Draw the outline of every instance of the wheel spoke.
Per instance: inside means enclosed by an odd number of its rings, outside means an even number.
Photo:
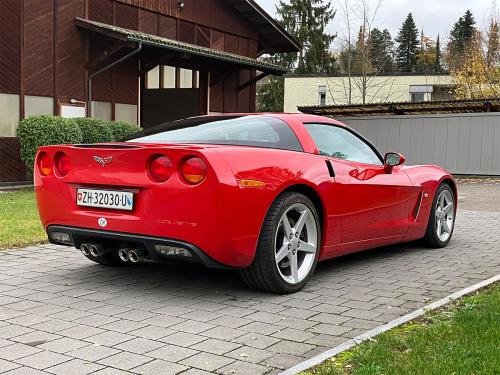
[[[290,251],[288,248],[288,242],[285,242],[280,249],[276,254],[276,263],[278,263],[282,261],[285,257],[289,255]]]
[[[316,246],[306,242],[301,242],[298,250],[304,252],[311,253],[315,253],[316,251]]]
[[[441,220],[437,220],[437,235],[440,236],[442,235],[442,229]]]
[[[307,218],[309,213],[309,210],[305,209],[301,214],[294,227],[296,233],[299,233],[299,238],[301,233]]]
[[[451,231],[451,230],[446,220],[445,219],[442,223],[443,231],[446,233],[450,233]]]
[[[440,197],[440,199],[439,206],[441,210],[443,210],[445,206],[445,194],[442,194]]]
[[[453,203],[449,202],[451,203],[449,203],[444,207],[443,211],[448,214],[452,208],[453,207]]]
[[[438,206],[435,211],[435,216],[438,221],[440,218],[441,211],[439,207],[440,206]]]
[[[298,264],[297,253],[290,255],[290,261],[291,275],[294,282],[297,283],[299,282],[298,269]]]
[[[292,233],[292,231],[288,217],[286,213],[285,213],[282,218],[283,228],[286,237],[289,238]]]

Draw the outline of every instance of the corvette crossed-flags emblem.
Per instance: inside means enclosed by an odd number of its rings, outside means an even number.
[[[100,164],[100,165],[104,167],[104,166],[112,161],[112,156],[106,157],[105,158],[97,156],[93,156],[94,160]]]

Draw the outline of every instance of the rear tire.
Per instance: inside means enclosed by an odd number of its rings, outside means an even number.
[[[424,245],[433,248],[441,248],[447,246],[452,237],[455,221],[456,212],[455,203],[455,195],[451,187],[447,183],[442,183],[438,188],[435,194],[428,222],[426,233],[423,239]]]
[[[243,279],[250,287],[267,291],[284,294],[296,292],[303,288],[314,272],[319,256],[321,234],[319,217],[313,203],[305,196],[296,192],[288,192],[281,195],[274,201],[265,218],[262,227],[254,260],[249,267],[240,271]]]

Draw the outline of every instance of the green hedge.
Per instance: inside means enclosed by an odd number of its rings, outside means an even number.
[[[111,128],[108,123],[102,120],[93,118],[75,118],[74,120],[78,125],[82,132],[82,139],[81,143],[88,144],[94,143],[113,142],[114,138]]]
[[[21,146],[21,158],[26,164],[29,169],[33,170],[35,156],[39,147],[47,145],[89,143],[112,142],[119,141],[126,137],[142,130],[142,129],[134,125],[124,122],[105,121],[92,118],[82,118],[68,119],[57,116],[44,115],[28,117],[20,122],[17,131]]]
[[[124,138],[131,135],[136,133],[142,130],[142,128],[138,128],[138,127],[129,123],[124,122],[120,121],[114,121],[116,122],[110,121],[112,122],[108,122],[108,126],[109,126],[114,137],[114,141],[118,142],[122,140]]]
[[[61,144],[73,144],[82,142],[82,132],[79,126],[74,120],[48,115],[43,115],[39,116],[32,116],[25,119],[20,122],[17,131],[21,147],[21,158],[26,164],[29,169],[33,171],[35,156],[38,148],[46,145]]]

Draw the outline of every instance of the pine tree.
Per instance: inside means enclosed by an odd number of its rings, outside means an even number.
[[[296,73],[331,73],[339,70],[336,63],[335,58],[330,48],[335,36],[326,32],[326,27],[334,18],[336,13],[333,9],[330,1],[316,0],[290,0],[289,4],[280,0],[276,8],[281,25],[302,44],[303,48],[298,54],[294,54],[296,59]]]
[[[301,73],[333,73],[339,70],[336,60],[330,48],[335,36],[327,33],[326,28],[335,15],[330,2],[326,2],[322,0],[291,0],[288,4],[280,0],[276,8],[278,16],[278,20],[285,30],[297,39],[303,47],[299,53],[285,53],[263,58],[268,61],[284,67],[290,72]],[[284,78],[273,76],[259,86],[257,91],[258,111],[266,111],[279,112],[283,111],[284,86]]]
[[[475,23],[474,17],[468,9],[464,15],[465,16],[460,17],[458,21],[454,24],[452,29],[450,33],[450,37],[449,52],[451,61],[450,65],[460,64],[465,51],[468,45],[473,39],[476,32]]]
[[[381,31],[375,27],[371,32],[369,37],[370,53],[371,64],[375,72],[381,72],[385,73],[393,71],[393,50],[394,46],[390,32],[386,29]]]
[[[417,62],[417,58],[416,58],[419,45],[418,36],[418,31],[411,13],[410,12],[403,24],[395,41],[399,44],[396,50],[396,63],[399,70],[403,72],[411,72],[416,70]]]
[[[435,47],[435,53],[434,62],[433,71],[437,72],[441,72],[443,71],[442,64],[442,55],[440,43],[440,37],[438,34]]]

